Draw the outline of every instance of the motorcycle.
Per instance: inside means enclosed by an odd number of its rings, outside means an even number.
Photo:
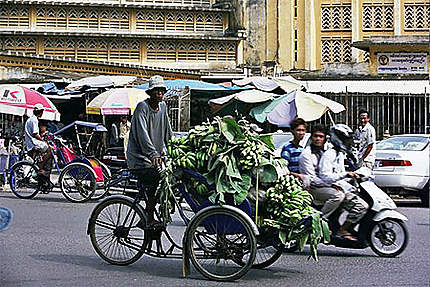
[[[397,207],[393,200],[374,183],[369,169],[363,167],[355,171],[361,177],[350,180],[350,184],[356,189],[355,192],[368,203],[369,208],[366,214],[359,222],[352,226],[349,231],[358,240],[349,240],[335,235],[340,227],[343,210],[339,208],[331,214],[328,220],[329,226],[332,233],[329,245],[345,248],[363,249],[369,247],[378,255],[384,257],[395,257],[402,253],[407,246],[409,237],[408,231],[405,222],[408,220],[406,216],[395,210]]]

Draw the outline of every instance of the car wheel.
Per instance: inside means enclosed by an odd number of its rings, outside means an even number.
[[[430,192],[429,183],[427,183],[421,193],[420,196],[422,206],[427,207],[429,207],[429,202]]]

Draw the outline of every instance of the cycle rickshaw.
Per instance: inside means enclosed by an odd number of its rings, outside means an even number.
[[[51,154],[53,158],[54,165],[59,175],[58,184],[64,196],[71,202],[84,202],[92,198],[96,190],[98,182],[104,182],[103,174],[108,174],[110,170],[94,157],[84,156],[90,146],[95,134],[106,132],[106,128],[102,124],[79,121],[75,121],[54,133],[51,140]],[[41,189],[37,176],[39,168],[38,161],[41,160],[40,155],[36,155],[33,159],[26,155],[23,160],[16,162],[11,168],[9,179],[9,183],[12,191],[17,197],[27,199],[33,198],[40,192],[47,192],[51,191]],[[74,145],[63,139],[60,135],[67,132],[76,135],[75,143]],[[82,147],[82,142],[80,136],[87,135],[89,137],[84,150]],[[91,129],[91,133],[84,133],[79,129]],[[51,189],[55,185],[51,183]]]
[[[181,179],[188,177],[195,179],[211,188],[204,177],[197,172],[187,169],[181,169],[176,181],[171,188],[182,197],[191,208],[195,215],[188,221],[185,216],[181,216],[186,226],[181,244],[176,243],[172,238],[166,228],[168,222],[163,222],[162,226],[152,226],[147,224],[147,213],[141,204],[145,202],[146,197],[145,186],[138,185],[139,192],[134,199],[123,195],[110,196],[99,203],[94,209],[89,219],[87,231],[95,251],[103,260],[116,265],[127,265],[133,263],[145,254],[154,257],[183,259],[184,277],[189,274],[191,260],[196,269],[203,275],[211,280],[228,281],[239,279],[251,268],[264,268],[272,264],[282,255],[283,249],[280,240],[275,236],[269,236],[261,234],[254,220],[255,216],[251,202],[247,198],[240,206],[212,204],[209,200],[198,200],[193,192],[188,191],[186,185]],[[182,207],[177,197],[173,197],[176,208],[179,213],[183,212]],[[161,220],[159,215],[156,211],[156,217]]]

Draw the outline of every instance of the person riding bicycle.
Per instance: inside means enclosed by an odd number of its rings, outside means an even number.
[[[156,224],[154,217],[155,208],[157,201],[155,197],[155,193],[160,180],[160,174],[158,170],[162,164],[162,155],[164,155],[164,148],[173,135],[167,112],[167,106],[163,99],[165,93],[167,88],[162,77],[157,75],[150,78],[149,83],[149,89],[146,91],[151,98],[139,103],[136,108],[133,115],[130,130],[127,151],[127,165],[136,175],[138,179],[138,183],[147,186],[148,201],[146,204],[146,210],[148,214],[148,224],[152,225]]]
[[[42,138],[39,133],[39,119],[42,117],[44,110],[43,104],[37,103],[34,108],[33,113],[31,117],[27,119],[24,130],[25,138],[25,147],[30,157],[35,158],[37,154],[41,154],[41,160],[37,162],[39,168],[38,175],[38,188],[44,190],[51,188],[50,175],[52,167],[52,158],[50,148],[48,144]]]
[[[345,193],[345,198],[341,206],[349,213],[344,223],[337,232],[337,235],[348,240],[356,240],[349,231],[349,228],[360,220],[366,213],[369,206],[364,200],[354,193],[355,188],[345,180],[347,177],[356,178],[360,176],[355,172],[346,172],[345,167],[345,163],[346,155],[350,153],[353,143],[353,132],[347,125],[341,124],[336,124],[329,130],[330,141],[333,146],[333,148],[328,149],[321,157],[319,165],[319,176],[324,182]]]

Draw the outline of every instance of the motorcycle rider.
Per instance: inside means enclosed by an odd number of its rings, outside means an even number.
[[[353,143],[353,132],[347,125],[341,124],[336,124],[329,130],[330,141],[333,146],[333,148],[328,149],[322,156],[319,165],[319,177],[327,184],[345,193],[345,198],[342,207],[349,212],[345,221],[336,234],[348,240],[356,240],[348,230],[353,225],[359,221],[366,213],[369,206],[364,200],[354,193],[355,188],[345,180],[348,177],[353,178],[357,178],[360,176],[355,172],[346,172],[345,167],[345,163],[346,155],[350,154]]]
[[[325,183],[322,179],[318,177],[319,171],[318,167],[321,157],[325,151],[324,147],[326,140],[326,129],[320,125],[312,126],[311,135],[311,144],[303,150],[299,160],[299,166],[301,177],[306,187],[314,198],[313,202],[317,205],[322,205],[321,211],[327,219],[340,205],[343,201],[345,196],[343,192],[333,187],[329,184]]]

